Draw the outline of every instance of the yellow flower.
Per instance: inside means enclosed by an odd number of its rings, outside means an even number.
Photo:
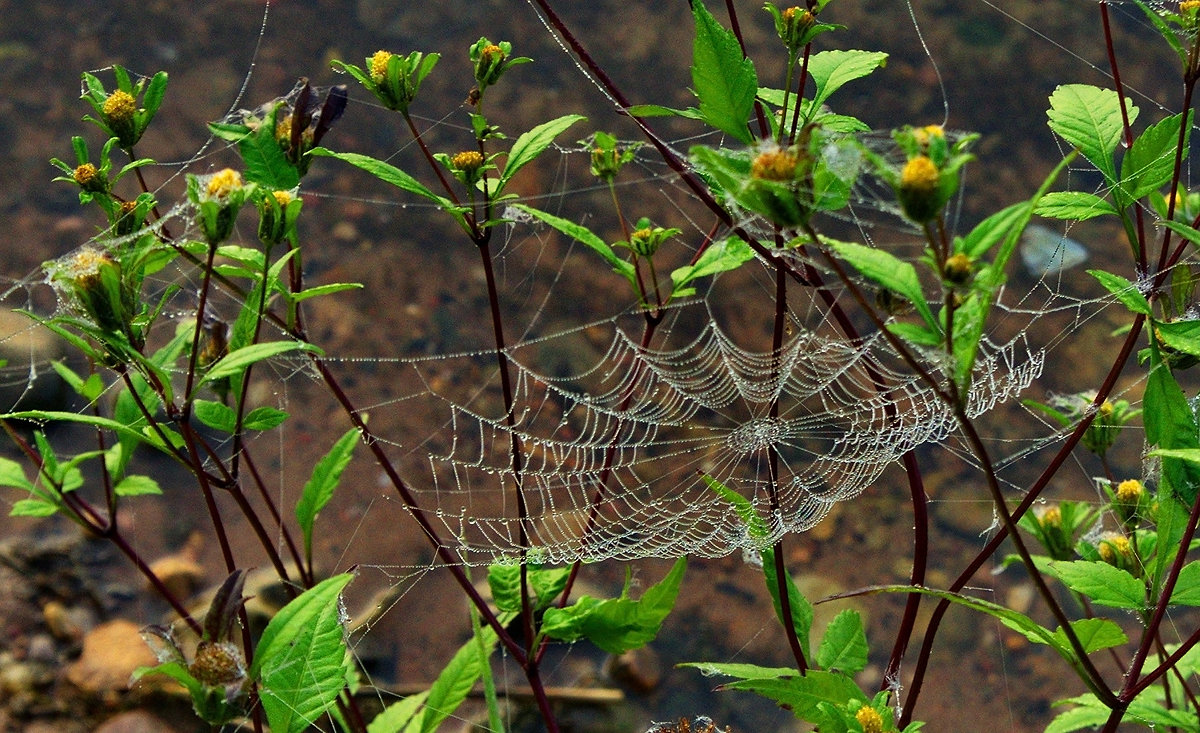
[[[373,82],[378,85],[384,82],[387,76],[387,70],[389,62],[393,55],[392,53],[383,50],[379,50],[370,58],[370,77]]]
[[[242,186],[242,181],[239,173],[231,168],[227,168],[218,172],[211,177],[206,188],[207,195],[211,198],[218,199],[227,197],[233,190]]]
[[[862,727],[865,733],[882,733],[883,729],[883,719],[879,712],[869,705],[864,705],[856,712],[855,717]]]
[[[918,155],[907,162],[901,173],[901,188],[920,193],[930,193],[937,188],[939,173],[937,167],[928,156]]]
[[[484,161],[482,154],[477,151],[465,151],[458,153],[451,157],[451,163],[455,169],[466,172],[473,172],[479,169],[483,165]]]
[[[1136,505],[1142,494],[1144,489],[1143,485],[1138,479],[1129,479],[1120,483],[1117,488],[1116,497],[1119,502],[1132,504]],[[1196,0],[1199,5],[1200,0]]]
[[[784,150],[770,150],[759,154],[751,163],[751,176],[755,178],[773,181],[789,181],[793,179],[798,162],[796,156]]]
[[[272,192],[272,194],[280,206],[282,208],[286,208],[289,203],[294,199],[293,195],[288,191],[284,190],[277,190]]]
[[[110,124],[118,124],[127,123],[133,119],[137,110],[135,97],[124,91],[117,90],[107,97],[102,107],[102,111]]]

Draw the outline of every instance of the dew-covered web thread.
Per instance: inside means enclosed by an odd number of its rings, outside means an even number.
[[[718,556],[759,547],[784,533],[807,530],[826,514],[833,503],[857,496],[891,463],[916,446],[946,437],[955,427],[954,417],[943,401],[902,362],[878,333],[860,344],[801,329],[787,339],[779,356],[741,348],[711,320],[680,345],[645,348],[616,319],[514,346],[508,350],[515,395],[510,425],[496,390],[476,391],[465,401],[448,381],[474,382],[474,375],[491,371],[486,352],[401,363],[402,381],[418,385],[414,393],[393,403],[408,414],[432,416],[441,426],[413,448],[425,459],[407,478],[423,506],[440,519],[467,564],[515,558],[520,550],[511,449],[514,434],[521,449],[520,483],[529,514],[528,530],[535,557],[548,562],[685,555]],[[975,417],[1025,388],[1040,373],[1043,357],[1020,338],[1002,346],[986,344],[968,400],[968,415]],[[558,375],[539,373],[538,361],[557,341],[586,339],[588,333],[607,332],[599,358],[586,370]],[[768,537],[751,537],[736,511],[708,486],[706,475],[749,498],[768,525]],[[768,450],[779,451],[780,511],[770,515]],[[939,360],[931,358],[923,366],[940,374]],[[771,405],[778,400],[778,417],[771,417]]]

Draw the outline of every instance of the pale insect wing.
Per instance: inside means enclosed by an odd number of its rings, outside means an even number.
[[[1088,252],[1082,244],[1049,227],[1033,224],[1027,227],[1021,239],[1020,255],[1025,268],[1033,275],[1053,274],[1070,269],[1083,263],[1088,259]]]

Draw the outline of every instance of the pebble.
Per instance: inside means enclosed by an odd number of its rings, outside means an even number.
[[[622,654],[610,657],[607,666],[608,675],[617,683],[639,694],[647,694],[654,691],[660,684],[662,677],[662,664],[657,654],[649,646],[628,651]]]
[[[126,620],[120,619],[101,624],[87,634],[83,641],[82,652],[78,660],[68,667],[66,678],[83,692],[104,698],[115,698],[121,693],[129,689],[132,674],[139,667],[156,665],[157,661],[150,649],[142,639],[138,625]]]

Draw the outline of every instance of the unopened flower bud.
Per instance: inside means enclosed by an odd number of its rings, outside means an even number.
[[[898,194],[899,201],[906,215],[916,223],[925,223],[936,217],[943,205],[939,195],[940,174],[938,168],[928,156],[918,155],[908,160],[901,173]]]
[[[127,92],[122,90],[116,90],[110,94],[104,102],[101,109],[104,122],[118,139],[121,147],[127,149],[131,147],[136,142],[137,132],[136,116],[137,112],[137,104],[135,98]]]
[[[105,193],[108,189],[108,182],[106,178],[100,174],[94,164],[90,163],[85,163],[75,168],[72,175],[75,182],[85,191],[92,193]]]
[[[244,661],[240,650],[232,644],[224,642],[201,641],[198,646],[194,660],[189,667],[189,673],[203,684],[213,687],[221,687],[234,684],[245,678],[246,674]]]
[[[1100,540],[1097,550],[1101,560],[1106,563],[1124,570],[1137,577],[1141,577],[1142,571],[1141,564],[1128,538],[1124,535],[1109,533]]]
[[[387,77],[387,71],[389,63],[394,54],[380,49],[371,56],[369,72],[371,80],[378,85],[384,83]]]
[[[973,272],[973,264],[969,256],[963,253],[957,253],[948,258],[945,263],[943,271],[946,281],[955,286],[963,285],[969,281]]]
[[[794,180],[798,163],[797,156],[788,151],[779,149],[765,151],[757,155],[751,163],[751,177],[759,179],[784,182]]]

